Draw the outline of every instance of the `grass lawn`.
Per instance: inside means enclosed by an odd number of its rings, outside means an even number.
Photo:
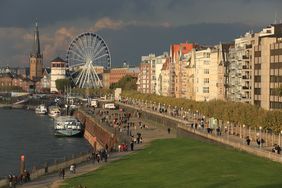
[[[94,172],[78,177],[66,180],[67,185],[61,187],[75,187],[81,184],[90,188],[158,188],[188,188],[193,187],[197,188],[201,187],[214,188],[224,187],[239,188],[250,188],[254,187],[259,188],[263,188],[282,187],[282,165],[278,163],[261,158],[223,146],[199,141],[186,138],[184,139],[174,139],[160,140],[153,142],[151,146],[137,153],[127,156],[120,160],[112,163],[101,168]]]

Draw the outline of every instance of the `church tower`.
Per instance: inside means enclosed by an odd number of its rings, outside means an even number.
[[[39,33],[37,21],[35,25],[34,35],[34,39],[33,44],[32,51],[30,54],[30,79],[35,81],[43,77],[43,55],[40,50],[40,46]]]

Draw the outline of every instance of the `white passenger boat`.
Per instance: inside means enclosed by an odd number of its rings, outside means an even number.
[[[60,116],[56,118],[55,119],[54,125],[55,135],[58,136],[81,136],[82,134],[82,128],[81,124],[75,117],[69,116]]]
[[[47,113],[47,107],[46,109],[45,105],[42,104],[38,106],[35,108],[35,113],[41,115],[46,115]]]

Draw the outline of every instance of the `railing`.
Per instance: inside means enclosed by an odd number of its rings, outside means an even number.
[[[53,163],[44,163],[39,166],[34,166],[31,171],[30,176],[31,180],[38,178],[45,175],[57,172],[61,169],[69,168],[71,164],[79,164],[83,162],[88,161],[91,155],[91,153],[78,153],[80,154],[69,156],[70,157],[65,157],[61,160],[54,160]],[[0,187],[7,187],[8,185],[8,179],[6,178],[0,180]]]

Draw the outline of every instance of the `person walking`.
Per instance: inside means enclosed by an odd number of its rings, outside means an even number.
[[[246,140],[247,146],[248,144],[249,146],[251,141],[248,135],[246,138]]]
[[[134,141],[132,140],[130,144],[131,148],[131,151],[135,150],[134,149]]]
[[[170,128],[167,129],[168,133],[169,134],[170,134],[171,130]]]
[[[64,180],[65,174],[65,169],[63,167],[62,172],[62,177]]]

